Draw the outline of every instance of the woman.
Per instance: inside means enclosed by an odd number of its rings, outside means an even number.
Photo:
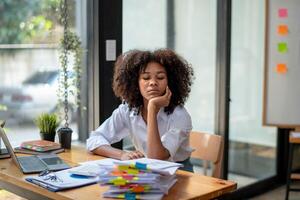
[[[119,56],[115,65],[113,81],[113,88],[115,95],[124,101],[101,126],[91,133],[90,137],[87,141],[87,146],[88,150],[99,155],[124,160],[140,158],[145,156],[150,158],[173,161],[184,164],[184,169],[189,171],[193,170],[189,160],[190,155],[192,150],[189,146],[189,133],[192,128],[191,117],[183,106],[188,96],[192,82],[193,71],[189,64],[181,57],[171,50],[167,49],[160,49],[153,52],[147,51],[133,50]],[[130,152],[117,149],[109,145],[119,141],[128,135],[130,136],[136,150]]]

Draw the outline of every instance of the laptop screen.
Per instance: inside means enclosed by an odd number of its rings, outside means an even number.
[[[17,166],[21,169],[21,167],[19,163],[12,147],[6,135],[4,130],[2,130],[4,129],[0,127],[0,136],[2,139],[8,151],[8,152]]]

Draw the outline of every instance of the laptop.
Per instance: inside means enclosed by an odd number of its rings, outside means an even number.
[[[24,174],[31,173],[36,173],[41,172],[45,170],[56,171],[70,168],[71,167],[67,164],[55,154],[48,154],[29,156],[16,156],[14,151],[6,135],[4,130],[0,126],[0,136],[2,139],[9,153],[13,160],[13,161],[17,166]]]

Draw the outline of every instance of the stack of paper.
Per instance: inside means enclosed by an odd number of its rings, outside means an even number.
[[[175,172],[182,164],[152,159],[144,158],[126,161],[121,161],[109,158],[100,160],[84,162],[79,166],[57,172],[52,172],[46,175],[38,176],[38,175],[27,177],[26,180],[30,182],[45,188],[51,191],[59,191],[92,184],[98,182],[102,185],[110,185],[109,190],[103,193],[103,197],[113,198],[134,199],[161,199],[163,195],[168,193],[169,189],[175,184],[177,180]]]
[[[165,175],[171,175],[175,174],[175,173],[178,168],[183,166],[182,164],[166,161],[154,159],[144,158],[130,160],[124,161],[117,160],[115,159],[108,158],[106,159],[105,159],[90,161],[79,163],[82,165],[90,165],[90,164],[94,165],[98,165],[103,168],[103,167],[106,168],[112,167],[117,164],[133,164],[137,162],[139,163],[146,164],[148,168],[151,168],[151,170],[156,172],[157,173]]]
[[[182,165],[180,164],[170,162],[152,159],[143,158],[129,161],[114,161],[115,168],[108,170],[108,173],[103,174],[99,175],[99,181],[101,185],[110,185],[110,189],[104,193],[103,192],[103,197],[113,198],[136,199],[161,199],[177,181],[175,171]]]

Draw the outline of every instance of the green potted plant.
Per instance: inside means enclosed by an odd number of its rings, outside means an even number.
[[[81,70],[83,51],[80,39],[75,32],[73,32],[69,29],[68,20],[68,5],[67,0],[62,0],[60,5],[61,11],[61,21],[64,27],[64,32],[63,37],[60,42],[60,53],[59,57],[60,63],[60,72],[58,92],[59,101],[58,104],[59,107],[63,107],[64,115],[64,126],[58,130],[59,141],[62,147],[67,149],[71,149],[71,135],[73,131],[69,126],[69,122],[70,120],[68,115],[70,111],[69,97],[72,96],[75,98],[76,103],[76,108],[81,108],[81,104],[80,100],[81,98],[80,94],[81,82]],[[74,59],[73,68],[70,64],[70,57]]]
[[[59,121],[57,116],[56,114],[52,114],[42,113],[42,114],[38,116],[35,120],[35,124],[36,124],[40,131],[40,135],[42,140],[54,141],[56,132],[56,128],[57,129],[59,125]]]

